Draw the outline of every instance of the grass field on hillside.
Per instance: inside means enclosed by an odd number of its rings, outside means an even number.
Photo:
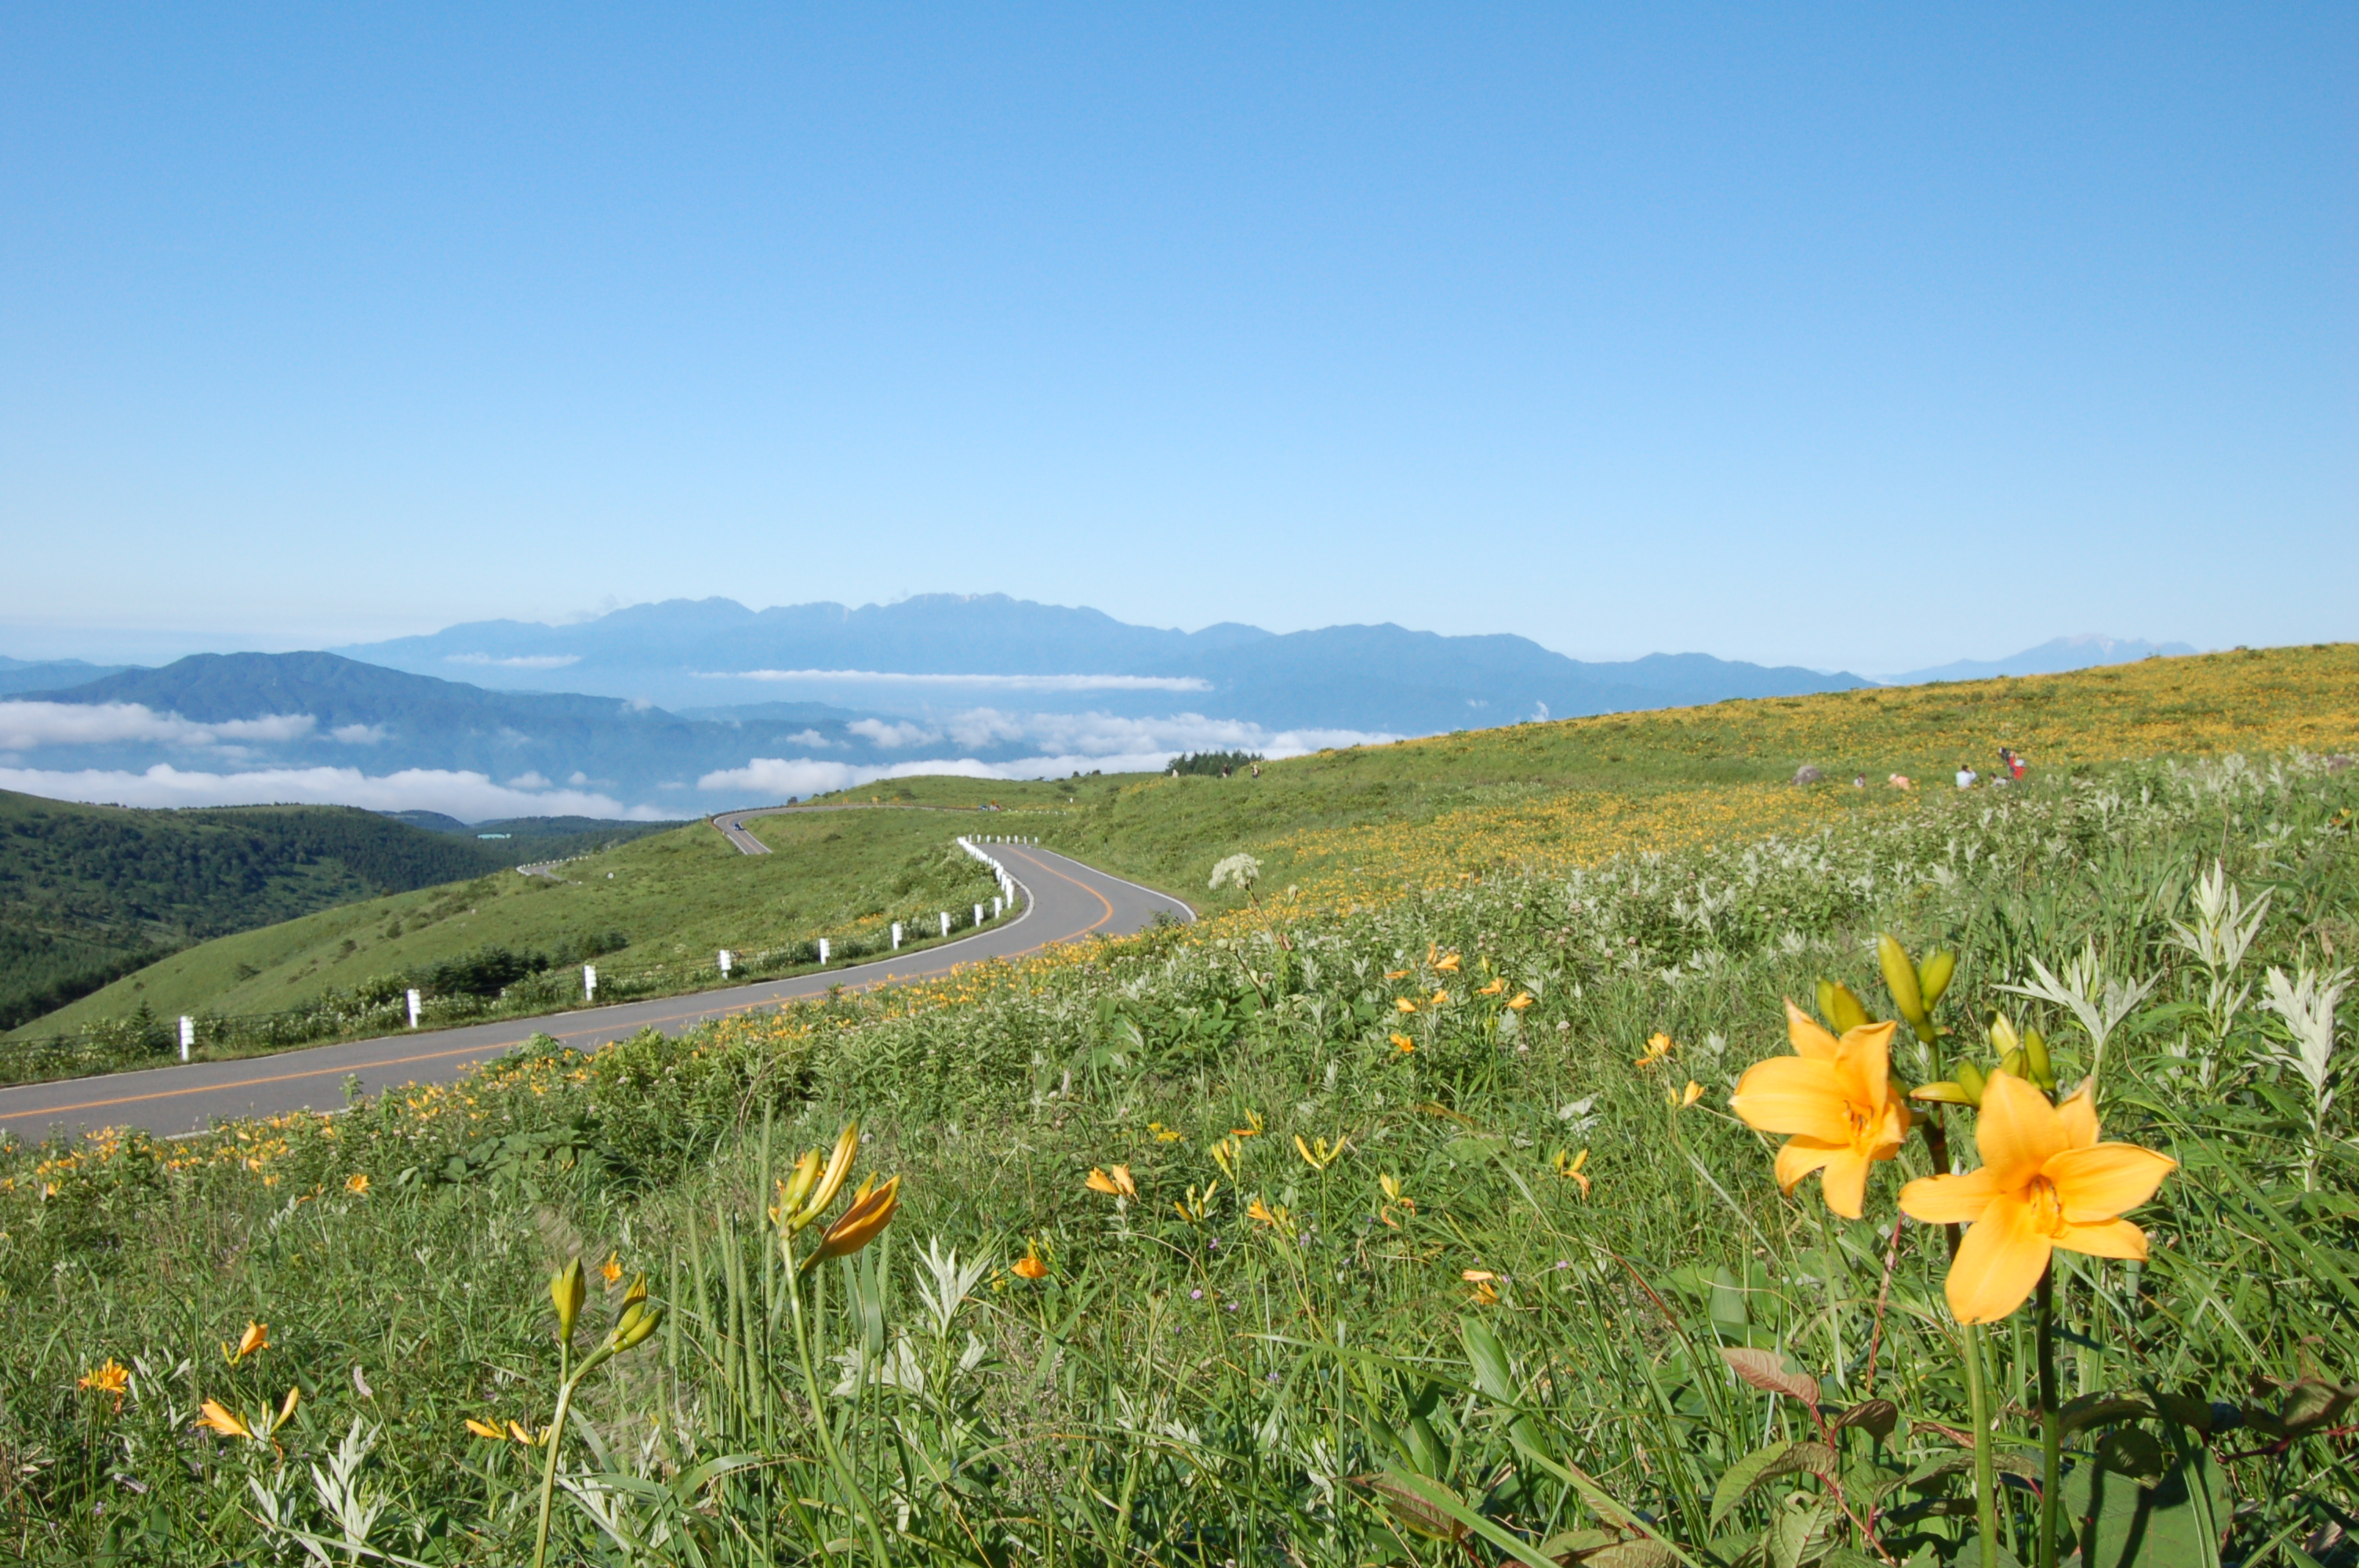
[[[122,980],[19,1033],[46,1033],[128,1016],[144,1001],[154,1013],[276,1011],[386,973],[430,966],[487,943],[549,953],[616,930],[631,940],[614,968],[749,950],[894,918],[906,906],[939,907],[952,890],[901,886],[926,844],[947,844],[966,812],[991,802],[1011,815],[982,818],[1219,913],[1245,901],[1203,885],[1214,860],[1247,849],[1264,861],[1260,896],[1347,909],[1484,872],[1567,866],[1911,810],[1964,760],[1991,773],[2000,744],[2027,754],[2038,779],[2132,757],[2299,748],[2325,753],[2359,748],[2359,649],[2338,644],[2160,660],[2059,676],[1832,694],[1510,727],[1326,753],[1265,766],[1261,779],[1124,775],[1016,783],[936,777],[886,782],[815,798],[824,803],[938,808],[762,820],[772,857],[741,858],[701,824],[567,869],[570,888],[504,876],[442,892],[364,903],[194,949]],[[1815,788],[1790,784],[1805,762],[1826,775]],[[1890,788],[1895,772],[1915,779],[1916,792]]]
[[[774,853],[746,857],[701,822],[552,868],[557,880],[507,871],[473,881],[353,903],[191,948],[131,976],[21,1031],[33,1035],[124,1016],[144,1003],[155,1013],[266,1013],[298,1007],[328,990],[349,991],[381,975],[419,974],[485,947],[598,957],[605,995],[622,994],[636,968],[710,964],[722,947],[750,955],[828,935],[839,949],[902,918],[914,933],[941,909],[962,912],[995,892],[987,873],[952,843],[977,817],[934,811],[866,810],[757,819],[756,832]]]
[[[0,1516],[24,1560],[224,1563],[365,1551],[430,1564],[530,1561],[548,1475],[553,1563],[1197,1563],[1978,1564],[1973,1410],[1992,1411],[1997,1560],[2039,1563],[2040,1382],[2061,1417],[2056,1544],[2105,1563],[2351,1563],[2353,1400],[2359,1397],[2359,1175],[2332,982],[2359,935],[2358,777],[2310,757],[2064,769],[1993,796],[1937,792],[1769,837],[1741,833],[1575,868],[1495,867],[1350,912],[1315,902],[962,977],[956,986],[812,1004],[601,1052],[528,1051],[463,1083],[175,1143],[117,1137],[13,1154],[0,1177],[0,1300],[39,1331],[0,1339]],[[1832,1213],[1817,1177],[1781,1196],[1767,1140],[1730,1114],[1729,1093],[1754,1063],[1790,1054],[1780,1002],[1840,980],[1875,1014],[1897,1009],[1871,943],[1878,931],[1960,959],[1920,1044],[1904,1026],[1890,1049],[1899,1087],[1997,1065],[1991,1019],[2046,1033],[2063,1088],[2092,1074],[2103,1132],[2179,1162],[2130,1218],[2152,1245],[2143,1264],[2059,1251],[2046,1362],[2032,1303],[1970,1335],[1951,1316],[1940,1227],[1900,1220],[1895,1195],[1933,1158],[1915,1132],[1870,1174],[1861,1218]],[[886,1225],[843,1258],[799,1270],[838,1213],[790,1235],[780,1183],[849,1117],[862,1120],[850,1183],[898,1174]],[[588,1268],[571,1361],[553,1333],[549,1281],[578,1257]],[[560,1379],[652,1304],[654,1331],[584,1377],[558,1419]],[[1951,1156],[1975,1165],[1982,1110],[1944,1111]]]

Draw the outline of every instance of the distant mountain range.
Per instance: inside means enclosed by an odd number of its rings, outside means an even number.
[[[1581,663],[1514,635],[1446,637],[1389,625],[1342,626],[1281,635],[1231,622],[1189,633],[1129,625],[1093,610],[1044,605],[999,596],[932,595],[855,609],[829,602],[754,611],[725,598],[645,604],[565,627],[506,621],[462,624],[433,634],[338,650],[372,663],[516,689],[592,691],[695,709],[775,697],[855,705],[931,719],[971,709],[1158,716],[1184,712],[1276,731],[1314,730],[1407,735],[1514,721],[1861,687],[1861,677],[1723,661],[1701,654],[1658,655],[1621,663]]]
[[[2191,655],[2199,650],[2184,643],[2156,643],[2140,640],[2117,639],[2094,633],[2058,638],[2002,659],[1984,661],[1961,660],[1945,665],[1879,678],[1884,685],[1902,685],[1974,680],[2063,672],[2162,656]]]
[[[135,667],[128,665],[97,665],[77,659],[45,661],[24,661],[0,656],[0,696],[48,691],[74,686]]]
[[[292,801],[366,805],[444,831],[506,818],[673,818],[925,771],[1022,777],[1153,769],[1181,751],[1241,750],[1272,755],[1525,720],[1852,688],[1862,677],[1680,654],[1584,664],[1509,635],[1451,637],[1377,624],[1277,634],[1231,623],[1190,633],[1130,626],[1098,612],[988,597],[930,596],[886,606],[809,605],[756,611],[724,599],[642,605],[573,626],[493,621],[340,653],[203,654],[155,669],[0,660],[0,790],[147,806]],[[1898,679],[1948,679],[2076,667],[2185,648],[2076,637],[1988,664],[1955,664]]]

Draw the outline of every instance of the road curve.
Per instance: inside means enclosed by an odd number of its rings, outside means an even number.
[[[940,975],[983,960],[1021,957],[1060,942],[1143,929],[1161,913],[1187,922],[1193,913],[1179,901],[1035,847],[995,842],[982,847],[1005,866],[1028,895],[1017,914],[968,936],[900,957],[835,968],[799,977],[674,997],[302,1049],[266,1056],[183,1065],[99,1076],[0,1088],[0,1129],[23,1139],[117,1126],[172,1136],[202,1130],[217,1119],[340,1107],[349,1076],[371,1095],[407,1084],[448,1082],[540,1032],[586,1052],[651,1027],[672,1035],[715,1018],[821,995],[836,985],[853,990]]]

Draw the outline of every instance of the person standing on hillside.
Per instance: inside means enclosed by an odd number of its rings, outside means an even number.
[[[1956,787],[1962,790],[1971,789],[1978,780],[1979,774],[1968,764],[1962,762],[1959,765],[1955,777]]]

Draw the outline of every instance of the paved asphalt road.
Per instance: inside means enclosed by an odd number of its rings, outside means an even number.
[[[446,1082],[541,1031],[586,1051],[651,1027],[675,1034],[710,1019],[823,993],[832,985],[855,989],[943,974],[957,967],[994,958],[1015,957],[1100,932],[1125,934],[1144,928],[1162,911],[1187,921],[1193,914],[1180,902],[1037,848],[1006,843],[983,845],[1024,888],[1028,897],[1019,914],[965,938],[892,959],[784,979],[551,1015],[399,1035],[229,1061],[204,1062],[88,1078],[0,1088],[0,1128],[23,1138],[108,1126],[142,1128],[165,1136],[201,1130],[217,1119],[342,1106],[345,1078],[355,1075],[371,1095],[408,1083]],[[723,830],[744,849],[742,824],[739,812]]]

